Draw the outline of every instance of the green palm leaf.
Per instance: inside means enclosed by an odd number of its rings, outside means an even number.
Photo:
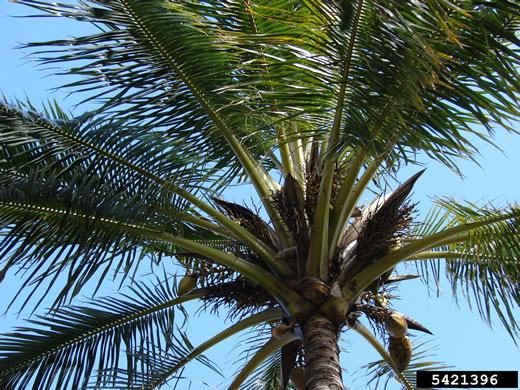
[[[483,75],[492,74],[500,80],[500,88],[505,87],[510,98],[515,99],[516,81],[510,79],[510,71],[500,63],[492,63],[494,53],[481,43],[482,36],[492,36],[491,47],[498,49],[508,45],[508,39],[517,44],[517,39],[509,33],[498,36],[482,33],[488,29],[493,30],[496,23],[507,25],[512,15],[490,10],[481,14],[478,19],[473,16],[473,5],[466,3],[467,9],[459,8],[449,3],[408,3],[389,1],[373,6],[368,1],[362,21],[364,24],[357,36],[357,46],[364,50],[353,51],[349,89],[354,94],[349,101],[349,109],[345,111],[347,117],[345,129],[358,129],[359,133],[352,134],[345,144],[351,145],[354,138],[364,140],[377,130],[381,140],[386,141],[402,137],[399,141],[395,152],[406,159],[410,152],[423,149],[430,156],[454,167],[451,155],[471,156],[474,151],[468,137],[483,136],[470,127],[473,118],[482,124],[490,131],[492,120],[502,122],[508,115],[509,103],[500,104],[503,99],[496,99],[497,90],[490,84],[481,79]],[[471,72],[461,73],[459,69],[469,63],[475,64]],[[483,111],[476,112],[473,108],[477,98]],[[509,11],[518,13],[518,7],[511,5]],[[518,57],[516,52],[510,59],[517,62]],[[383,106],[390,108],[382,111]]]
[[[123,165],[113,150],[103,150],[103,142],[92,145],[92,136],[109,137],[109,131],[97,132],[95,128],[84,137],[75,121],[60,118],[52,122],[30,112],[26,113],[2,104],[0,120],[5,128],[0,135],[2,143],[0,174],[0,206],[2,210],[1,225],[5,230],[2,239],[2,256],[6,262],[2,271],[2,279],[11,266],[23,267],[40,259],[24,285],[28,286],[35,281],[38,287],[47,278],[54,280],[61,271],[67,270],[70,274],[70,281],[57,298],[61,301],[67,294],[76,295],[84,284],[100,269],[105,276],[109,269],[129,274],[146,252],[159,256],[172,253],[173,249],[162,246],[154,239],[145,239],[142,235],[129,232],[128,228],[138,227],[153,232],[157,231],[157,220],[162,219],[165,229],[174,232],[183,231],[183,224],[176,217],[186,204],[153,179],[159,172],[149,173],[148,177],[142,175],[143,169],[137,165],[146,161],[152,169],[156,162],[150,159],[131,161]],[[124,141],[119,144],[122,149],[117,153],[124,153],[130,146]],[[145,252],[137,253],[136,245],[146,248]],[[171,161],[186,172],[186,167]],[[153,143],[146,148],[153,150]],[[144,138],[143,146],[149,142]],[[13,242],[19,242],[15,249]]]
[[[160,388],[163,384],[173,385],[173,388],[184,388],[188,381],[191,385],[191,380],[183,376],[183,369],[178,373],[173,374],[169,373],[170,369],[179,363],[180,357],[189,355],[193,349],[193,345],[188,340],[186,334],[177,330],[178,336],[174,335],[170,335],[170,343],[168,351],[163,352],[159,351],[155,348],[142,346],[133,353],[134,357],[139,360],[139,366],[135,369],[127,369],[123,368],[117,369],[110,367],[100,371],[96,380],[91,382],[92,383],[84,388],[90,389],[136,389],[155,389]],[[220,374],[220,371],[216,365],[204,356],[198,356],[196,360]],[[168,376],[168,380],[164,381],[164,376]]]
[[[214,162],[230,181],[239,171],[239,160],[248,165],[252,164],[250,155],[238,144],[243,141],[255,156],[262,158],[267,140],[258,132],[250,130],[257,128],[255,116],[232,95],[214,92],[231,81],[235,67],[240,58],[218,48],[219,37],[215,32],[216,26],[212,15],[199,15],[200,6],[194,3],[180,4],[171,3],[166,6],[166,13],[159,4],[130,1],[106,2],[92,2],[93,6],[79,7],[60,5],[48,7],[41,3],[28,1],[27,4],[55,15],[64,16],[105,26],[102,33],[70,40],[49,42],[36,46],[56,46],[46,58],[40,53],[45,64],[73,61],[86,61],[72,72],[84,76],[82,80],[66,85],[82,91],[104,90],[88,99],[112,96],[105,100],[103,111],[107,113],[114,108],[113,116],[131,124],[139,123],[140,127],[159,129],[168,138],[177,139],[176,154],[190,156],[195,148],[206,163]],[[59,55],[52,54],[56,50],[63,53]],[[194,56],[193,47],[199,48]],[[246,117],[248,122],[238,122]],[[212,75],[208,84],[208,74]],[[238,159],[233,149],[240,155]]]
[[[258,389],[281,388],[280,377],[281,357],[283,347],[288,345],[292,342],[296,341],[299,337],[291,330],[276,337],[272,336],[269,330],[261,330],[260,332],[256,329],[247,342],[248,346],[246,350],[242,351],[242,356],[238,361],[242,366],[230,387],[234,389]]]
[[[31,327],[20,328],[14,333],[4,335],[0,342],[2,351],[0,359],[0,382],[3,388],[24,388],[34,382],[41,388],[64,388],[68,386],[75,388],[85,388],[91,377],[102,380],[95,372],[103,373],[107,369],[122,366],[129,370],[128,383],[131,387],[133,373],[138,371],[143,357],[137,352],[147,347],[158,355],[165,354],[176,356],[178,360],[184,357],[186,339],[172,338],[174,327],[175,307],[187,301],[199,298],[204,293],[196,293],[179,298],[175,297],[175,290],[165,281],[161,281],[153,289],[143,284],[131,288],[132,295],[123,295],[118,298],[97,299],[85,306],[70,306],[53,310],[46,316],[41,316],[36,320],[29,320]],[[182,343],[178,348],[173,345],[173,341]]]
[[[190,176],[195,180],[202,179],[204,170],[199,166],[197,171],[188,163],[197,164],[195,153],[188,161],[172,152],[173,143],[166,142],[159,134],[147,132],[145,129],[127,126],[121,121],[107,122],[95,118],[93,113],[88,113],[80,118],[46,118],[34,111],[32,106],[29,111],[1,102],[0,118],[3,129],[1,134],[2,142],[6,147],[2,149],[2,158],[3,170],[14,169],[21,175],[36,170],[53,170],[64,176],[64,180],[74,180],[74,176],[66,175],[74,166],[85,169],[94,169],[94,173],[116,185],[132,188],[139,185],[145,188],[153,184],[160,185],[177,177],[186,183],[190,181]]]
[[[432,214],[437,215],[437,219],[428,219],[429,224],[424,224],[415,233],[419,235],[431,229],[441,230],[451,226],[477,222],[487,219],[492,219],[501,214],[511,214],[510,218],[470,231],[464,239],[438,248],[434,251],[422,253],[420,257],[426,259],[445,259],[446,263],[446,276],[451,283],[454,293],[462,289],[468,304],[475,302],[478,310],[482,317],[490,324],[493,311],[496,314],[514,340],[519,330],[518,324],[513,313],[513,308],[520,303],[520,296],[518,290],[518,281],[520,277],[520,265],[518,261],[520,254],[518,245],[520,234],[519,228],[518,209],[514,208],[509,210],[497,209],[491,206],[482,208],[474,204],[460,204],[452,199],[439,200]],[[428,274],[428,271],[433,271],[433,282],[438,283],[440,279],[440,273],[434,260],[418,265],[424,274]]]
[[[267,358],[257,369],[258,372],[254,372],[249,379],[245,382],[241,388],[249,390],[267,389],[280,388],[280,376],[281,352],[279,351]]]

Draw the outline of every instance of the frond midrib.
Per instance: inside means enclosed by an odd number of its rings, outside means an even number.
[[[90,219],[112,226],[116,226],[125,228],[128,230],[138,230],[142,233],[148,232],[151,233],[160,233],[160,230],[154,230],[144,226],[111,219],[104,217],[96,217],[85,214],[81,214],[70,210],[62,210],[55,208],[25,204],[17,202],[7,202],[0,200],[0,207],[25,212],[29,212],[35,215],[42,215],[51,214],[57,216],[68,216],[83,220]]]
[[[78,344],[84,343],[95,336],[108,331],[136,321],[140,319],[173,306],[186,302],[190,300],[197,299],[204,296],[205,292],[201,290],[158,305],[154,307],[150,307],[125,316],[119,320],[113,321],[98,328],[90,331],[81,335],[76,336],[69,341],[39,355],[27,361],[22,362],[10,368],[0,371],[0,376],[5,373],[9,374],[29,365],[34,362],[40,361],[46,357],[54,354],[59,351]]]
[[[59,136],[74,142],[82,147],[86,148],[106,157],[110,160],[117,162],[154,181],[160,185],[169,185],[173,188],[176,188],[172,183],[128,161],[119,156],[109,152],[93,144],[88,142],[80,137],[76,136],[65,131],[56,126],[54,126],[42,118],[36,117],[31,121],[45,129],[57,134]],[[0,109],[8,115],[13,115],[12,110],[0,103]],[[17,110],[14,113],[17,118],[23,122],[22,113]]]

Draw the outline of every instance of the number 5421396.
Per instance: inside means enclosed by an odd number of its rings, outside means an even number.
[[[417,387],[428,388],[428,387],[447,388],[518,388],[518,371],[417,371]]]

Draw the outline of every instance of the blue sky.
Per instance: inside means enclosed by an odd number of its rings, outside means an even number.
[[[418,320],[434,333],[435,337],[423,337],[422,340],[431,340],[431,345],[437,345],[437,356],[430,359],[444,362],[461,370],[518,370],[520,366],[520,351],[496,320],[492,330],[481,321],[477,311],[469,309],[461,292],[458,306],[452,296],[450,286],[443,282],[439,298],[432,286],[429,293],[421,281],[415,280],[402,283],[400,294],[401,300],[395,302],[394,308]],[[520,156],[520,136],[515,136],[497,128],[496,143],[504,150],[500,151],[486,144],[479,145],[481,168],[470,162],[462,162],[460,166],[466,177],[462,179],[447,169],[435,164],[427,164],[427,170],[415,186],[412,200],[418,203],[423,216],[430,206],[434,196],[449,196],[461,200],[484,202],[490,200],[497,205],[520,202],[520,182],[519,178]],[[85,30],[83,24],[55,19],[22,19],[9,16],[31,13],[30,9],[3,0],[0,4],[0,90],[8,98],[23,98],[26,94],[37,107],[49,97],[55,98],[65,107],[71,107],[76,100],[74,96],[68,99],[63,91],[52,91],[53,87],[63,83],[63,79],[48,76],[53,70],[37,69],[34,63],[29,61],[20,50],[12,50],[18,43],[78,35]],[[345,369],[345,384],[354,389],[364,389],[364,370],[356,371],[361,365],[380,358],[369,345],[353,331],[342,333],[343,345],[349,353],[342,354],[342,363]],[[208,372],[198,363],[194,368],[184,373],[193,379],[191,389],[226,389],[222,379]],[[194,343],[202,342],[216,330],[225,327],[222,321],[212,316],[203,315],[194,318],[191,332]],[[226,368],[227,375],[232,374],[229,363],[237,354],[231,351],[234,340],[224,347],[208,351],[208,356]],[[7,315],[0,328],[0,332],[7,332],[13,324],[18,323],[13,312]],[[241,202],[250,198],[239,191],[232,190],[227,194],[228,200]],[[0,294],[11,294],[14,285],[7,279],[0,287]],[[421,168],[408,166],[400,174],[400,179],[405,179]],[[397,389],[398,385],[391,381],[388,389]],[[515,314],[520,318],[518,309]]]

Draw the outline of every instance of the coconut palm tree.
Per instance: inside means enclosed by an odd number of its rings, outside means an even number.
[[[95,388],[152,389],[174,384],[186,364],[195,359],[212,366],[203,354],[208,348],[237,333],[252,328],[263,342],[250,353],[229,388],[343,389],[338,336],[347,329],[357,330],[381,355],[380,372],[391,370],[404,387],[413,388],[414,367],[408,331],[430,331],[410,317],[390,309],[393,286],[417,275],[397,275],[392,271],[402,262],[417,262],[419,273],[426,273],[442,259],[451,280],[474,292],[485,320],[495,313],[515,340],[520,332],[511,310],[520,303],[520,209],[515,206],[497,208],[440,199],[424,220],[417,220],[409,195],[422,170],[390,192],[384,189],[402,166],[430,159],[457,171],[460,159],[476,159],[475,139],[491,142],[494,128],[513,130],[508,121],[518,116],[520,7],[516,1],[444,0],[243,1],[89,0],[73,5],[19,0],[47,15],[95,24],[99,31],[90,35],[27,45],[45,65],[68,65],[64,73],[79,76],[64,87],[83,94],[96,109],[73,117],[53,103],[38,111],[28,102],[0,103],[0,168],[1,280],[16,269],[25,271],[20,289],[38,309],[43,298],[52,298],[52,308],[23,328],[0,339],[0,382],[2,389]],[[175,325],[175,318],[185,302],[199,302],[202,307],[227,310],[234,324],[195,348]],[[78,293],[111,280],[130,286],[127,293],[77,304]],[[251,184],[259,198],[255,208],[225,200],[225,188]],[[376,194],[372,202],[362,205],[359,200],[368,188]],[[156,278],[138,278],[152,267]],[[371,330],[358,321],[362,315],[374,326]]]

